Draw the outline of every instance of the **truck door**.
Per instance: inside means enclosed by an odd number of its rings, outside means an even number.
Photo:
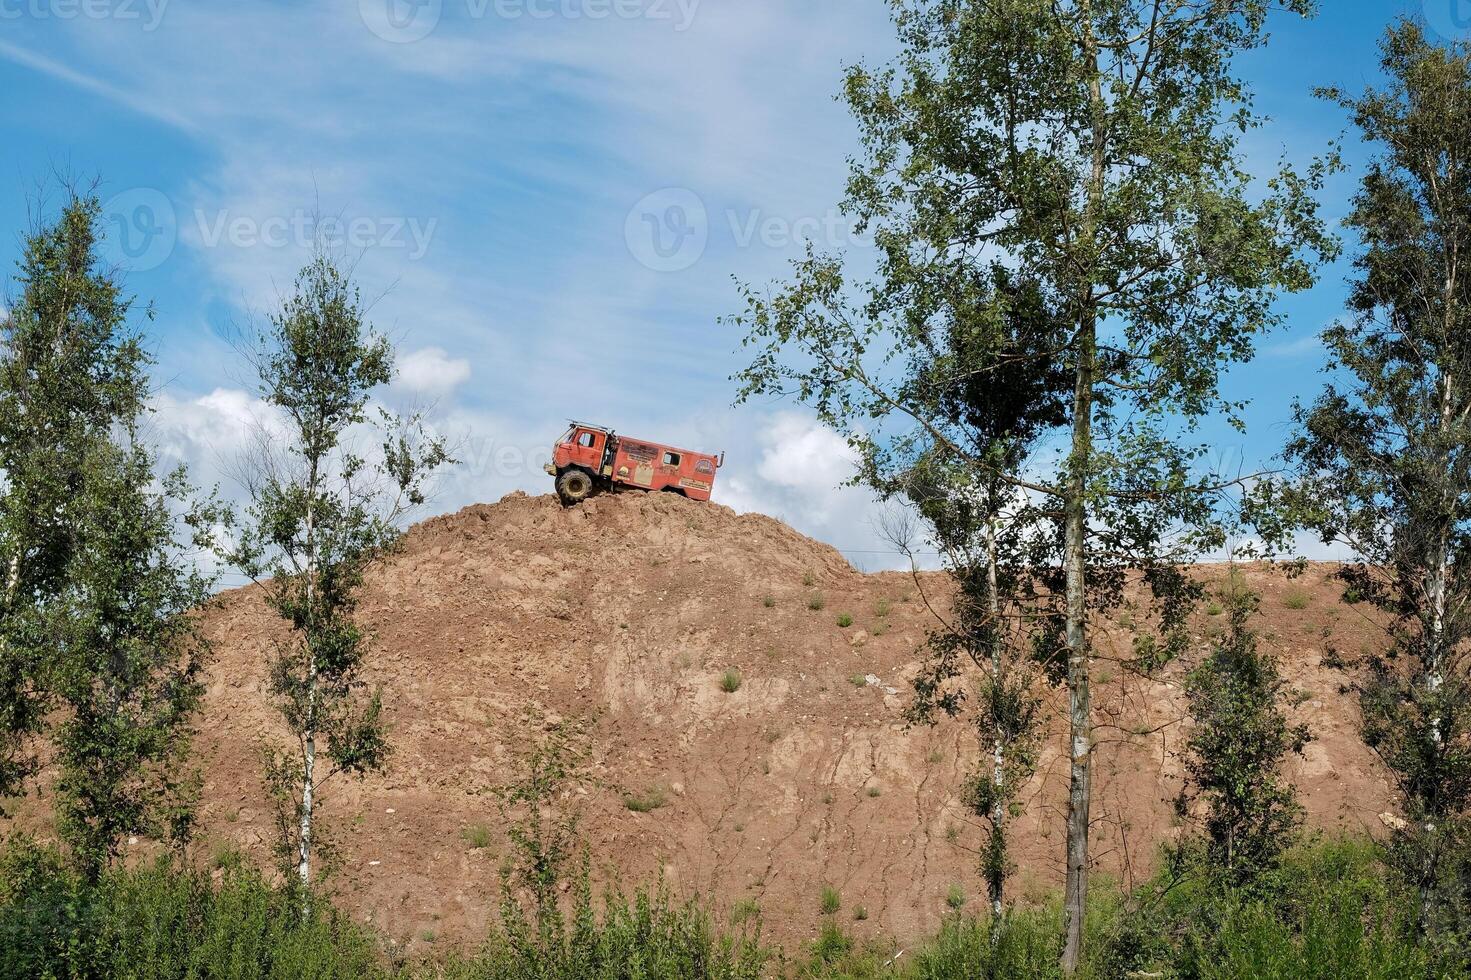
[[[657,475],[655,483],[656,487],[660,489],[671,486],[678,487],[680,483],[680,471],[683,459],[682,454],[674,450],[661,450],[657,463]]]
[[[590,429],[579,427],[573,433],[569,455],[571,464],[584,468],[593,473],[600,472],[606,434]]]

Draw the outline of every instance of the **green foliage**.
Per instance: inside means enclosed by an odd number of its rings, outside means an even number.
[[[211,504],[195,505],[183,471],[157,475],[155,454],[140,440],[149,395],[148,358],[127,322],[131,311],[113,271],[102,266],[100,206],[95,197],[71,192],[57,220],[28,237],[20,264],[21,296],[0,328],[0,468],[6,475],[0,510],[0,797],[13,790],[32,767],[26,740],[40,731],[47,712],[55,745],[57,825],[79,870],[95,880],[130,835],[181,842],[189,837],[195,779],[184,767],[191,717],[202,693],[199,675],[205,650],[193,612],[209,598],[212,583],[184,557],[184,547],[207,548],[217,516]],[[176,539],[176,511],[182,512],[193,533],[187,544]]]
[[[664,788],[660,786],[651,786],[642,792],[625,794],[623,798],[625,805],[629,810],[640,813],[647,813],[664,806],[667,800]]]
[[[850,627],[853,623],[853,617],[847,613],[841,613],[836,618],[836,624],[841,628],[845,629]]]
[[[480,850],[490,846],[492,838],[491,830],[485,825],[478,823],[465,827],[461,832],[461,839],[473,850]]]
[[[719,684],[721,690],[729,694],[734,693],[739,690],[743,682],[743,678],[740,672],[734,668],[730,668],[723,672]]]
[[[963,908],[966,902],[966,896],[963,887],[958,884],[952,884],[949,888],[946,895],[946,903],[949,908],[954,911],[958,911]]]
[[[1295,589],[1287,592],[1283,599],[1283,605],[1287,608],[1291,610],[1299,611],[1307,608],[1310,602],[1310,596],[1304,591],[1299,589]]]
[[[808,600],[807,607],[812,611],[821,611],[825,606],[826,599],[822,593],[818,592],[811,595]]]
[[[36,770],[31,738],[41,731],[49,703],[45,673],[54,653],[45,616],[50,605],[66,589],[70,565],[81,543],[73,532],[87,504],[75,491],[94,464],[93,453],[118,421],[136,419],[145,407],[147,358],[137,335],[126,326],[131,306],[115,276],[99,267],[100,204],[95,196],[72,193],[54,223],[42,226],[26,237],[15,278],[22,291],[0,324],[0,469],[6,476],[0,499],[0,735],[0,797],[18,792],[22,780]]]
[[[837,889],[829,885],[824,885],[821,891],[819,906],[821,913],[828,915],[834,914],[841,908],[841,897]]]
[[[1271,875],[1282,852],[1290,846],[1303,815],[1293,787],[1283,777],[1280,769],[1288,753],[1301,751],[1310,736],[1305,725],[1289,725],[1283,712],[1293,694],[1279,673],[1275,657],[1261,651],[1248,623],[1258,606],[1257,596],[1244,590],[1229,594],[1230,622],[1228,635],[1188,677],[1186,688],[1194,724],[1187,739],[1187,787],[1177,804],[1183,817],[1191,796],[1204,807],[1203,865],[1231,886],[1241,886]]]
[[[372,392],[392,380],[393,358],[389,342],[367,325],[359,293],[332,258],[320,253],[299,274],[294,288],[250,352],[262,400],[279,414],[281,430],[261,440],[248,488],[250,502],[229,559],[263,587],[267,603],[292,627],[290,637],[277,645],[271,672],[271,690],[296,746],[269,755],[266,773],[277,807],[281,859],[305,881],[311,881],[311,855],[321,839],[314,826],[317,785],[338,774],[361,775],[382,769],[388,749],[379,692],[365,693],[361,673],[366,636],[354,617],[358,590],[368,567],[398,544],[400,517],[423,501],[427,474],[450,461],[441,440],[424,437],[420,421],[380,413],[375,426],[382,439],[381,457],[370,462],[353,443],[358,431],[373,424],[368,408]]]
[[[225,862],[216,882],[207,874],[163,862],[140,869],[105,871],[95,883],[67,869],[57,853],[22,843],[12,845],[0,862],[0,976],[3,980],[121,978],[230,978],[234,980],[327,980],[386,976],[374,940],[336,912],[328,901],[314,902],[304,919],[296,890],[273,888],[238,859]]]
[[[1381,83],[1357,96],[1332,88],[1322,94],[1346,110],[1374,152],[1346,222],[1360,242],[1345,320],[1323,331],[1330,380],[1318,400],[1296,408],[1297,431],[1285,449],[1292,479],[1263,484],[1252,502],[1265,537],[1285,548],[1297,526],[1351,549],[1358,559],[1341,570],[1344,600],[1376,607],[1388,623],[1389,650],[1371,650],[1359,688],[1366,740],[1397,780],[1407,824],[1393,833],[1389,854],[1415,898],[1424,928],[1471,932],[1471,892],[1460,863],[1471,813],[1471,662],[1463,655],[1471,633],[1471,276],[1463,260],[1471,245],[1471,47],[1464,42],[1437,45],[1414,20],[1392,24],[1381,45]]]
[[[730,920],[732,925],[740,925],[747,922],[753,922],[759,920],[761,913],[759,904],[755,898],[745,898],[736,902],[730,913]]]

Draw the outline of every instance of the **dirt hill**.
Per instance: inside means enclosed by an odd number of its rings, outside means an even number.
[[[323,817],[340,848],[339,897],[356,915],[412,949],[476,942],[494,908],[502,843],[487,789],[512,778],[515,758],[557,719],[589,719],[594,753],[576,800],[596,863],[631,882],[662,875],[681,893],[703,892],[724,909],[747,897],[761,903],[769,937],[791,944],[816,934],[822,885],[839,888],[847,917],[861,903],[869,914],[854,930],[911,938],[935,928],[954,884],[979,902],[975,852],[980,837],[955,794],[977,757],[974,734],[960,723],[906,732],[901,716],[919,646],[933,620],[920,593],[943,593],[942,577],[857,573],[835,552],[774,520],[667,495],[608,495],[568,510],[551,498],[513,495],[414,527],[403,551],[372,576],[360,611],[374,632],[371,680],[383,683],[394,753],[386,776],[332,787]],[[1357,612],[1337,603],[1328,567],[1315,567],[1295,583],[1265,567],[1246,572],[1264,598],[1259,628],[1307,699],[1299,710],[1316,737],[1291,769],[1315,825],[1376,828],[1390,801],[1388,783],[1356,736],[1345,674],[1322,663],[1330,646],[1355,654],[1375,636]],[[1148,683],[1103,663],[1098,667],[1101,746],[1095,785],[1096,855],[1101,867],[1128,882],[1148,873],[1157,842],[1179,832],[1171,801],[1179,789],[1183,663]],[[277,621],[249,588],[228,594],[208,621],[216,646],[200,743],[206,777],[201,827],[205,849],[233,843],[265,857],[273,829],[260,778],[260,742],[279,733],[266,693],[265,664]],[[1066,764],[1059,702],[1018,832],[1016,887],[1038,897],[1060,882]],[[639,813],[624,803],[627,793],[665,797],[662,807]],[[723,691],[719,679],[731,667],[744,679],[734,694]],[[490,846],[474,848],[466,832],[481,825],[490,830]],[[1220,622],[1203,611],[1198,632],[1202,638]]]

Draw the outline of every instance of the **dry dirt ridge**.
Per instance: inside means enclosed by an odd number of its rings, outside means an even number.
[[[816,934],[822,886],[840,890],[845,918],[859,935],[919,936],[935,928],[955,884],[979,902],[975,865],[980,829],[967,819],[955,790],[978,756],[973,735],[961,724],[907,731],[901,717],[920,645],[933,621],[921,593],[943,594],[942,577],[858,573],[836,552],[767,517],[665,495],[600,496],[574,509],[519,493],[416,525],[399,554],[371,576],[360,611],[374,632],[370,678],[384,687],[394,752],[386,775],[332,787],[323,816],[342,853],[336,881],[343,906],[413,952],[476,943],[494,911],[503,843],[487,790],[510,779],[525,749],[559,719],[591,719],[592,753],[584,781],[571,793],[601,878],[614,868],[626,883],[663,876],[680,894],[702,893],[724,911],[745,898],[759,902],[769,938],[792,945]],[[1295,582],[1266,567],[1245,572],[1264,597],[1258,627],[1306,698],[1298,711],[1316,737],[1290,769],[1316,826],[1376,829],[1392,798],[1382,771],[1357,739],[1345,675],[1322,661],[1330,647],[1355,654],[1377,636],[1357,611],[1338,604],[1330,567],[1316,566]],[[1095,780],[1095,853],[1101,868],[1131,882],[1148,873],[1158,842],[1180,832],[1171,802],[1179,789],[1184,706],[1181,677],[1221,620],[1202,611],[1192,655],[1149,682],[1100,663],[1096,700],[1104,723]],[[266,694],[265,664],[279,624],[252,588],[228,593],[207,621],[215,647],[199,746],[206,776],[199,845],[207,851],[235,844],[267,861],[272,819],[260,781],[260,744],[280,734]],[[1050,729],[1017,840],[1018,891],[1040,897],[1060,881],[1066,764],[1061,709],[1049,706]],[[629,793],[665,802],[647,813],[625,805]],[[728,668],[743,680],[733,694],[720,686]]]

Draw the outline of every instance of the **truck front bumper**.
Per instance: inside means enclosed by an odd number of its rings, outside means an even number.
[[[550,463],[546,463],[543,468],[546,473],[551,476],[556,476],[556,467]]]

